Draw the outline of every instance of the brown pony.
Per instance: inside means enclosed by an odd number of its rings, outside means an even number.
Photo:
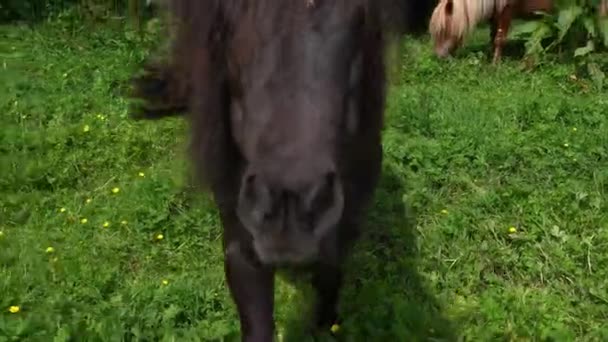
[[[481,21],[492,20],[491,35],[494,50],[493,61],[494,65],[500,60],[512,18],[527,18],[537,11],[552,12],[554,4],[552,0],[440,0],[432,14],[429,26],[429,30],[434,41],[434,48],[436,55],[443,58],[447,56],[462,45],[464,39]]]
[[[342,262],[355,239],[378,182],[382,160],[381,132],[385,97],[385,76],[384,53],[386,33],[393,30],[408,31],[426,24],[423,12],[412,13],[411,9],[426,7],[418,0],[176,0],[168,3],[174,38],[168,59],[145,63],[147,73],[134,79],[134,96],[144,102],[132,110],[133,117],[151,119],[187,113],[192,137],[190,148],[201,183],[209,188],[219,209],[223,230],[224,265],[228,287],[237,307],[243,341],[271,341],[274,334],[273,289],[275,271],[282,267],[298,266],[310,270],[317,295],[315,327],[326,329],[336,322],[338,297],[342,282]]]

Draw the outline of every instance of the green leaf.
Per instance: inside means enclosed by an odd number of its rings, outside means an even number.
[[[526,43],[526,53],[530,55],[540,53],[544,51],[541,43],[543,39],[547,38],[551,36],[553,32],[552,27],[546,23],[542,22],[538,22],[536,29],[532,32],[531,36]]]
[[[583,23],[587,32],[590,36],[594,38],[597,37],[597,31],[595,26],[594,21],[592,17],[586,17],[583,19]]]
[[[591,52],[594,51],[594,44],[592,40],[588,40],[586,46],[578,48],[575,50],[574,55],[575,57],[582,56],[586,55]]]
[[[603,43],[605,47],[608,47],[608,18],[604,18],[606,19],[600,19],[598,23],[598,27],[600,32],[600,37],[603,39]]]
[[[578,6],[573,6],[566,9],[560,11],[558,19],[557,25],[559,32],[558,40],[561,41],[565,35],[566,35],[572,24],[583,12],[582,8]]]
[[[600,90],[603,88],[603,84],[606,77],[605,73],[604,73],[596,63],[588,63],[587,66],[588,71],[594,83],[598,90]]]
[[[542,22],[538,21],[529,21],[516,26],[511,32],[511,36],[514,37],[520,37],[527,34],[531,34],[535,31],[539,29],[539,28],[542,24]]]
[[[543,17],[545,19],[552,19],[553,17],[551,13],[543,11],[533,11],[533,14],[537,16]]]

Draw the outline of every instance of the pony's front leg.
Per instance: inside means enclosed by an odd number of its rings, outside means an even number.
[[[343,285],[344,271],[342,267],[343,260],[348,255],[354,241],[358,240],[359,234],[359,227],[356,220],[348,222],[342,222],[337,235],[332,237],[328,237],[324,250],[327,252],[315,266],[313,270],[312,279],[312,286],[316,295],[316,299],[314,315],[315,332],[328,332],[333,325],[339,323],[338,307],[340,291]]]
[[[512,9],[511,5],[507,4],[504,8],[497,13],[494,26],[495,24],[496,33],[493,32],[494,39],[493,43],[494,47],[493,64],[497,64],[500,60],[502,56],[502,50],[505,44],[512,18]]]
[[[343,272],[338,266],[324,264],[320,264],[315,267],[312,282],[313,287],[316,293],[315,322],[317,329],[329,329],[333,324],[338,323],[337,304],[338,306],[339,292],[342,284]]]
[[[496,39],[496,37],[498,26],[499,13],[495,13],[493,17],[492,17],[490,29],[490,41],[493,47],[494,47]]]
[[[240,321],[242,341],[251,342],[273,342],[274,332],[273,304],[274,284],[274,271],[254,262],[252,255],[245,252],[240,245],[241,241],[232,240],[226,242],[225,271],[228,284],[232,297],[236,304]]]

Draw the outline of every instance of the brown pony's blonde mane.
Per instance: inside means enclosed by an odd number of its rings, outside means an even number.
[[[481,21],[489,19],[496,10],[504,8],[511,0],[440,0],[432,14],[429,25],[429,31],[434,41],[439,41],[451,37],[458,41],[462,41],[477,25]],[[451,11],[448,9],[451,5]]]

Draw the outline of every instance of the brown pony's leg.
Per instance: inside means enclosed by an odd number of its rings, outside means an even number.
[[[600,2],[599,9],[599,14],[600,18],[604,18],[608,16],[608,0],[603,0]]]
[[[498,26],[498,15],[496,12],[495,14],[492,18],[491,23],[491,28],[490,26],[491,32],[490,31],[491,40],[493,46],[496,39],[497,30]]]
[[[504,8],[497,13],[496,18],[496,33],[494,39],[494,49],[493,64],[497,64],[501,57],[502,53],[502,49],[505,43],[512,18],[512,8],[510,4],[507,4]]]

